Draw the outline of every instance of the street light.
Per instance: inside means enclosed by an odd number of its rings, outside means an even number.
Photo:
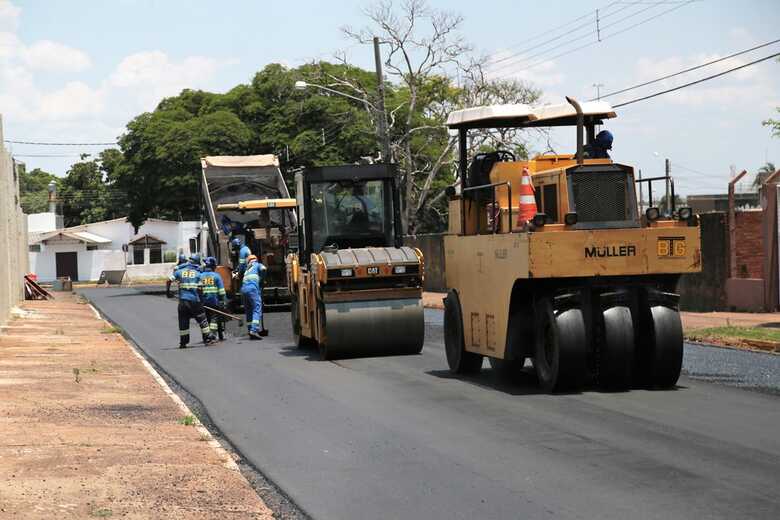
[[[384,81],[382,73],[381,59],[378,38],[374,37],[373,42],[378,89],[377,97],[378,105],[373,104],[368,101],[322,85],[314,84],[299,80],[294,83],[295,90],[303,90],[312,87],[334,94],[361,102],[368,108],[377,114],[377,133],[382,146],[383,161],[387,162],[391,162],[391,152],[390,141],[387,129],[388,127],[384,102]]]
[[[316,88],[324,91],[345,97],[358,101],[366,105],[372,109],[377,111],[377,109],[373,104],[368,101],[337,90],[321,85],[306,82],[306,81],[299,80],[295,82],[294,87],[297,90],[304,90],[310,87]]]

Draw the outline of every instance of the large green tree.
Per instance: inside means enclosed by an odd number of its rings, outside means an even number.
[[[48,186],[52,181],[56,181],[57,177],[52,174],[38,168],[27,172],[25,166],[21,165],[18,169],[20,190],[21,204],[23,211],[27,214],[46,212],[48,209]]]
[[[72,165],[64,178],[58,179],[58,192],[57,196],[63,215],[64,225],[68,227],[126,216],[128,208],[128,201],[124,190],[116,188],[113,178],[116,169],[123,159],[120,151],[113,149],[108,149],[101,152],[94,160],[86,160],[86,155],[80,161]]]

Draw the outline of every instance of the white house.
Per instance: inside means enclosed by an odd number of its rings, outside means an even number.
[[[206,244],[200,237],[204,230],[200,222],[192,221],[170,221],[158,219],[148,219],[135,234],[132,225],[124,218],[59,229],[40,229],[53,221],[38,214],[29,216],[34,225],[29,233],[29,255],[30,269],[42,281],[51,281],[59,277],[68,276],[75,281],[89,281],[98,280],[102,271],[115,270],[125,270],[127,279],[157,278],[169,275],[179,253],[189,254],[199,251],[200,244]]]

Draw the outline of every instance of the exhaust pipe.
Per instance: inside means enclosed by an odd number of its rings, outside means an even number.
[[[566,96],[566,100],[574,107],[577,115],[577,143],[576,160],[578,165],[582,165],[584,160],[583,138],[584,130],[584,116],[580,104],[574,99]]]

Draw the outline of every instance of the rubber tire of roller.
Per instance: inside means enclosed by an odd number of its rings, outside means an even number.
[[[483,356],[465,350],[462,314],[458,296],[456,291],[450,289],[444,301],[444,333],[446,357],[450,371],[455,374],[476,374],[482,369]]]
[[[682,366],[683,352],[683,332],[679,312],[664,306],[652,306],[650,310],[653,323],[648,332],[652,335],[649,341],[650,350],[648,367],[649,383],[653,388],[674,388],[679,378]]]
[[[629,388],[632,383],[632,370],[634,365],[635,341],[633,322],[630,308],[623,306],[615,306],[603,311],[603,336],[599,353],[598,376],[600,385],[607,388],[621,390]]]
[[[587,339],[584,319],[581,309],[573,308],[555,314],[548,298],[539,301],[536,308],[535,353],[533,362],[541,388],[547,392],[554,392],[577,389],[582,386],[587,374]]]

